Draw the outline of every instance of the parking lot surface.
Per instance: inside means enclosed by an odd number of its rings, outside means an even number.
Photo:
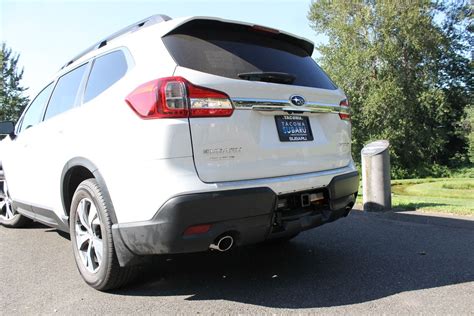
[[[474,314],[474,220],[457,217],[440,217],[427,214],[402,213],[368,214],[354,210],[348,218],[301,234],[290,242],[278,245],[260,245],[237,249],[229,253],[205,253],[154,258],[154,264],[143,270],[139,280],[126,288],[107,293],[95,291],[82,281],[76,269],[68,236],[38,224],[26,229],[7,229],[0,226],[0,312],[4,314],[118,314],[180,313],[189,314],[232,313],[259,314],[263,313],[380,314],[434,313],[439,314]]]

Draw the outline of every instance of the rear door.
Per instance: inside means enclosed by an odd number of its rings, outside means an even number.
[[[81,122],[74,112],[78,110],[74,108],[78,105],[79,93],[86,77],[89,71],[89,64],[85,63],[75,68],[58,78],[50,99],[47,106],[43,117],[43,121],[38,127],[36,132],[37,138],[31,146],[30,150],[32,157],[41,162],[31,174],[32,179],[31,181],[36,187],[34,203],[38,206],[50,211],[54,211],[60,216],[65,216],[61,203],[60,195],[61,191],[61,174],[69,156],[71,146],[77,146],[72,140],[68,132],[69,128],[78,124],[82,124],[86,128],[88,122]],[[41,218],[44,215],[48,216],[52,214],[41,214],[39,209],[37,215],[42,221],[48,221],[48,218]]]
[[[178,65],[174,75],[184,77],[193,84],[210,88],[226,93],[233,102],[234,113],[229,117],[189,118],[196,170],[204,182],[215,182],[263,178],[299,174],[343,167],[350,163],[351,124],[341,112],[347,112],[347,108],[339,106],[345,98],[343,92],[336,87],[311,57],[312,43],[266,28],[207,20],[193,20],[164,36],[163,41]]]
[[[52,82],[39,93],[27,108],[21,118],[16,131],[17,137],[9,143],[2,154],[3,162],[3,167],[8,178],[8,185],[10,193],[14,201],[29,205],[36,201],[35,199],[38,188],[34,183],[35,179],[32,175],[41,167],[41,163],[32,152],[32,149],[39,138],[37,131],[41,128],[41,123],[44,111],[53,90],[54,84]],[[33,212],[29,208],[25,211]]]

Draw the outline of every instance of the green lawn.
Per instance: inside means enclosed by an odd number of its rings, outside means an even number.
[[[439,179],[418,179],[396,180],[392,180],[392,205],[393,209],[417,210],[418,211],[447,213],[461,215],[470,215],[474,216],[474,178],[441,178]],[[362,197],[361,195],[358,202],[362,203]]]
[[[392,204],[393,208],[412,209],[422,211],[431,211],[449,213],[461,215],[474,215],[474,178],[443,178],[441,179],[420,179],[398,180],[392,181]]]

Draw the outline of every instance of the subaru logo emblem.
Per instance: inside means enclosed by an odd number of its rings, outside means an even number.
[[[302,96],[296,95],[294,95],[290,97],[290,103],[296,106],[303,106],[305,104],[305,100]]]

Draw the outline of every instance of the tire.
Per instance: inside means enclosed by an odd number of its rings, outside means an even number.
[[[25,227],[33,221],[28,218],[16,212],[12,205],[12,201],[9,195],[8,188],[6,180],[2,180],[4,181],[0,181],[0,224],[6,227],[13,228],[18,228]]]
[[[79,185],[74,194],[71,205],[70,216],[70,227],[71,239],[75,261],[80,274],[86,283],[90,286],[101,291],[109,290],[121,287],[128,283],[134,278],[137,267],[120,267],[115,251],[113,241],[111,228],[112,224],[109,212],[111,208],[110,202],[105,200],[100,187],[95,179],[87,179]]]

